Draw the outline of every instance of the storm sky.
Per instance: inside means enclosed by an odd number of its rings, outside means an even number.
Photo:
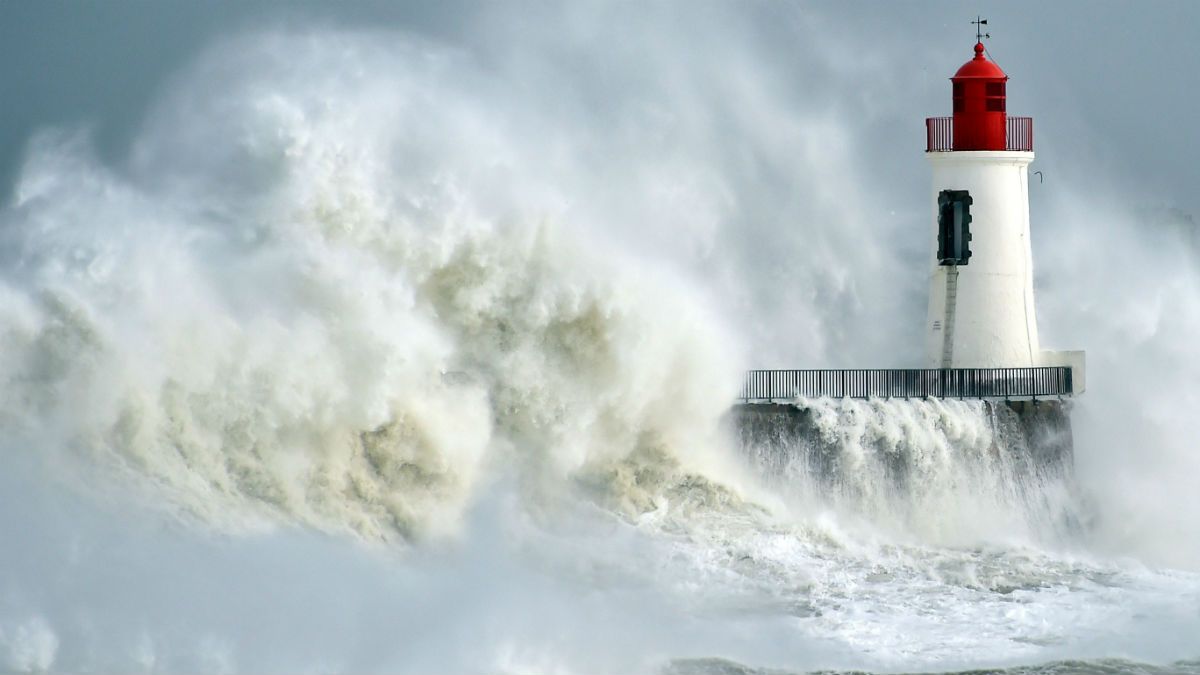
[[[323,3],[41,2],[5,4],[0,11],[0,49],[5,65],[0,75],[5,111],[0,126],[0,180],[9,185],[29,135],[45,126],[84,125],[91,127],[105,152],[116,158],[153,97],[178,70],[221,35],[268,26],[315,23],[342,27],[399,29],[455,45],[484,60],[531,32],[550,31],[564,22],[594,23],[580,31],[613,38],[648,24],[663,29],[661,50],[683,57],[730,38],[722,32],[750,34],[763,60],[793,71],[796,96],[817,91],[834,106],[863,104],[876,111],[855,110],[852,119],[875,160],[891,165],[920,167],[912,152],[919,149],[921,117],[947,113],[948,76],[970,53],[972,14],[977,10],[990,19],[988,49],[1012,78],[1010,111],[1036,118],[1040,169],[1051,175],[1095,171],[1127,185],[1131,191],[1193,213],[1196,209],[1195,186],[1200,173],[1193,155],[1200,55],[1195,29],[1200,23],[1200,6],[1190,2],[1122,3],[1105,2],[903,3],[676,3],[647,9],[631,2],[586,9],[548,10],[546,3],[446,3],[360,2],[348,7]],[[607,58],[591,39],[572,40],[564,30],[560,50],[577,58],[581,87],[587,87]],[[801,60],[811,39],[828,43],[845,69],[818,79]],[[893,86],[870,91],[881,75],[894,80]],[[736,15],[737,26],[723,22]]]

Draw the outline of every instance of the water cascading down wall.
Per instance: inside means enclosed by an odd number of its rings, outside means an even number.
[[[1073,450],[1069,400],[1005,400],[798,398],[788,403],[740,403],[732,408],[726,420],[742,456],[765,479],[779,489],[813,505],[822,505],[878,523],[891,523],[908,533],[926,528],[970,528],[981,519],[1016,519],[1021,530],[1045,533],[1074,525],[1063,506],[1071,501]],[[929,521],[929,514],[954,512],[955,518]],[[935,537],[947,532],[924,532]]]

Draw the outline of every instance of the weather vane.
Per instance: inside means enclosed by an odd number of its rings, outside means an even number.
[[[977,42],[981,42],[983,38],[990,38],[990,33],[982,33],[982,26],[988,25],[988,21],[977,15],[977,19],[971,22],[973,24],[977,26]]]

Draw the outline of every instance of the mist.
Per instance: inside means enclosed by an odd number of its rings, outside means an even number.
[[[905,8],[855,12],[827,6],[587,5],[400,8],[234,10],[181,30],[173,62],[127,64],[145,77],[121,90],[67,95],[3,137],[12,177],[0,219],[0,538],[0,655],[10,670],[533,672],[651,671],[675,660],[713,656],[786,668],[955,668],[1112,653],[1158,663],[1195,657],[1189,597],[1167,581],[1200,570],[1199,460],[1191,420],[1200,316],[1194,165],[1120,96],[1088,87],[1095,70],[1139,92],[1141,65],[1080,64],[1082,36],[1057,41],[1066,79],[1051,67],[1045,30],[1069,9],[998,8],[990,50],[1009,73],[1012,112],[1035,117],[1042,182],[1031,185],[1035,285],[1043,344],[1088,350],[1088,392],[1074,403],[1076,485],[1086,526],[1068,539],[1030,535],[1005,514],[972,529],[970,495],[957,491],[952,545],[928,535],[944,523],[851,523],[823,505],[786,503],[731,457],[719,424],[744,368],[915,367],[925,313],[928,201],[921,118],[949,110],[948,74],[969,55],[970,36],[943,5],[932,22]],[[841,567],[868,580],[899,556],[907,573],[950,577],[957,594],[1009,583],[962,560],[927,562],[923,546],[991,548],[1015,541],[1038,569],[1096,565],[1094,579],[1135,579],[1104,602],[1145,608],[1156,620],[1050,645],[1014,648],[982,609],[976,655],[954,652],[936,631],[914,646],[863,637],[887,626],[825,608],[828,627],[796,634],[794,617],[747,610],[780,604],[777,588],[822,588]],[[943,435],[965,434],[980,414],[967,406],[932,422]],[[1115,8],[1099,9],[1100,36],[1126,23]],[[1070,624],[1063,604],[1028,618]],[[1181,58],[1160,39],[1147,59]],[[1161,21],[1150,14],[1128,20],[1131,32]],[[745,559],[770,561],[766,572],[742,569]]]

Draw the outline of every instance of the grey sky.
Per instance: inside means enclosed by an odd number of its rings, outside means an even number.
[[[1200,174],[1192,153],[1196,145],[1200,54],[1195,32],[1200,23],[1200,4],[1189,2],[1120,3],[977,3],[991,21],[990,51],[1013,78],[1010,110],[1036,117],[1040,168],[1049,175],[1075,170],[1074,159],[1094,162],[1154,198],[1195,213],[1194,187]],[[537,22],[541,3],[513,3],[483,12],[476,3],[356,3],[349,8],[318,3],[65,2],[11,3],[0,5],[0,55],[6,65],[0,73],[0,97],[6,109],[0,127],[0,182],[9,187],[24,144],[36,128],[57,125],[90,125],[104,153],[118,156],[149,101],[170,76],[221,34],[263,25],[316,22],[359,27],[395,27],[484,51],[507,39],[503,32],[493,33],[488,20],[502,13]],[[911,66],[902,89],[914,93],[912,99],[885,103],[914,119],[906,130],[863,129],[877,135],[879,155],[902,161],[921,135],[912,131],[921,116],[945,113],[944,79],[969,52],[971,5],[944,3],[765,3],[744,5],[748,20],[775,41],[781,63],[788,63],[787,40],[805,38],[770,29],[781,12],[818,15],[851,54],[856,43],[923,44],[947,55],[940,61],[916,62],[911,51],[896,54],[896,63]],[[854,80],[829,85],[843,96],[854,96]],[[707,3],[688,3],[679,13],[702,13]],[[630,4],[618,19],[637,22]],[[698,32],[692,37],[701,43],[711,38]]]

